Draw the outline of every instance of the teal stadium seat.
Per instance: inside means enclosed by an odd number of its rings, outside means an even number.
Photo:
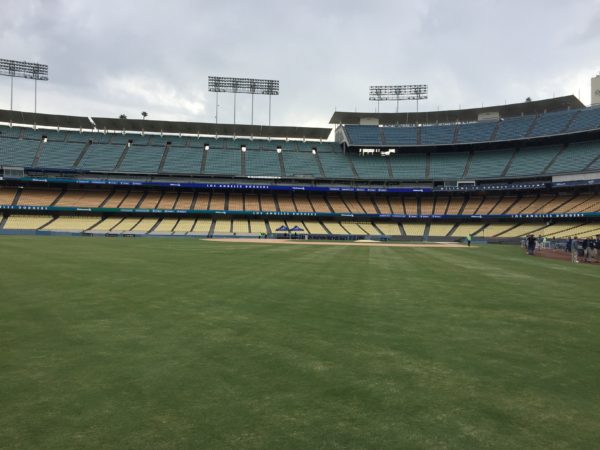
[[[140,173],[157,173],[165,150],[165,147],[141,146],[137,146],[134,144],[129,149],[118,170],[119,172]]]
[[[320,177],[320,171],[315,156],[312,152],[298,151],[283,151],[282,153],[286,176],[298,176],[302,177],[306,176],[313,177]]]
[[[513,149],[504,149],[502,150],[478,151],[474,152],[471,160],[468,173],[466,178],[496,178],[501,176],[511,158],[514,151]]]
[[[454,153],[432,153],[430,159],[430,169],[429,178],[437,180],[457,180],[463,178],[464,173],[469,154],[468,152],[456,152]]]
[[[83,150],[86,144],[80,143],[52,142],[43,143],[43,148],[39,159],[37,163],[37,167],[57,169],[71,169]]]
[[[600,142],[582,142],[569,144],[565,149],[554,161],[548,170],[548,173],[554,174],[558,173],[579,172],[583,171],[592,161],[600,156]]]
[[[204,150],[197,148],[190,148],[170,147],[163,169],[163,173],[184,174],[200,174],[202,155]]]
[[[246,173],[247,176],[268,176],[281,177],[282,175],[277,152],[273,150],[247,150],[245,155]]]
[[[389,157],[389,161],[391,166],[393,177],[395,179],[404,180],[425,179],[426,159],[426,155],[423,153],[417,153],[413,154],[397,154]]]
[[[0,126],[0,138],[5,137],[19,138],[20,137],[23,130],[23,128],[16,127]]]
[[[36,154],[42,141],[32,140],[22,140],[10,138],[5,138],[0,140],[0,165],[6,166],[31,167]]]
[[[351,168],[349,160],[344,153],[325,152],[319,152],[317,154],[323,168],[326,177],[335,178],[356,178]]]
[[[359,178],[366,179],[387,179],[390,177],[388,172],[387,159],[379,154],[369,155],[364,155],[352,154],[350,157],[355,168]]]
[[[79,142],[86,143],[90,141],[94,143],[102,144],[106,144],[110,140],[111,136],[110,134],[99,133],[85,132],[81,133],[75,132],[70,132],[67,137],[67,142]]]
[[[91,144],[78,166],[79,169],[93,171],[113,171],[125,148],[123,145],[99,144]]]
[[[227,150],[211,147],[207,155],[206,164],[204,174],[240,176],[241,174],[241,150]]]
[[[544,147],[524,148],[519,149],[512,161],[506,176],[539,175],[544,171],[545,167],[549,164],[559,151],[561,147],[559,146],[548,146]]]

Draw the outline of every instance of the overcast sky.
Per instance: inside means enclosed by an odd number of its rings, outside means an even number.
[[[214,122],[215,95],[207,92],[207,76],[212,75],[280,79],[280,95],[273,98],[273,125],[326,126],[333,111],[374,111],[377,105],[367,99],[370,84],[429,84],[429,99],[421,102],[419,110],[456,109],[523,101],[527,96],[538,99],[571,94],[580,95],[585,105],[590,103],[590,78],[600,71],[600,0],[537,0],[293,1],[205,1],[156,1],[0,0],[0,58],[48,63],[50,81],[39,83],[38,112],[114,117],[123,113],[134,119],[145,109],[151,119]],[[15,79],[14,109],[33,110],[33,82]],[[233,122],[233,95],[220,95],[219,122]],[[250,96],[238,96],[237,123],[250,123]],[[255,97],[255,123],[267,123],[268,99]],[[0,76],[0,108],[8,109],[10,100],[10,79]],[[395,102],[380,105],[382,111],[395,111]],[[414,102],[405,102],[400,111],[415,110]]]

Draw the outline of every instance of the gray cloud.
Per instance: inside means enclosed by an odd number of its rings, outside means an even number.
[[[600,13],[600,0],[561,1],[557,0],[464,0],[460,1],[424,0],[410,2],[276,1],[106,1],[102,2],[2,0],[4,10],[12,13],[0,15],[0,57],[44,62],[50,65],[50,81],[40,86],[39,110],[56,113],[113,116],[123,113],[136,118],[143,109],[153,118],[214,121],[214,97],[207,92],[207,75],[243,76],[280,79],[281,95],[273,100],[273,124],[325,126],[334,109],[372,111],[376,106],[367,98],[369,84],[429,83],[430,99],[422,103],[421,109],[449,109],[522,101],[525,97],[542,98],[581,92],[583,103],[589,102],[589,78],[600,69],[596,57],[600,36],[596,24]],[[20,80],[16,84],[15,108],[32,110],[31,83]],[[233,97],[220,96],[220,117],[223,122],[233,120]],[[238,96],[238,122],[250,122],[250,97]],[[267,98],[255,98],[255,123],[267,122]],[[0,106],[8,107],[8,79],[0,79]],[[415,104],[402,104],[403,110],[414,110]],[[396,104],[387,104],[381,110],[393,111]]]

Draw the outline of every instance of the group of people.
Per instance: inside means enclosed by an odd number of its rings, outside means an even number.
[[[594,261],[600,262],[600,235],[596,235],[595,237],[588,237],[580,239],[576,236],[568,238],[565,249],[571,256],[571,261],[574,263],[579,263],[579,256],[583,256],[583,262],[588,262],[590,263]],[[551,242],[547,241],[546,237],[540,237],[536,238],[532,233],[523,240],[523,245],[526,247],[528,255],[534,255],[537,248],[548,248],[549,244],[553,249],[557,248],[556,240],[553,238]]]
[[[569,237],[566,247],[566,251],[571,253],[571,261],[574,263],[579,263],[579,258],[580,250],[584,262],[593,262],[593,260],[600,261],[600,235],[596,235],[596,237],[587,237],[580,240],[577,236],[573,237]]]

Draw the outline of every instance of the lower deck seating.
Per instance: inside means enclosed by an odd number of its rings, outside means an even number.
[[[469,235],[475,235],[476,232],[482,228],[486,224],[480,223],[464,223],[459,225],[451,232],[450,236],[459,238],[463,238]]]
[[[328,232],[319,221],[306,221],[306,220],[302,223],[304,224],[304,228],[308,233],[318,235],[325,235],[329,234]]]
[[[380,222],[376,222],[375,224],[378,229],[384,234],[382,235],[391,236],[401,236],[402,234],[400,229],[397,223]]]
[[[53,217],[48,215],[10,215],[6,221],[3,228],[7,230],[35,230],[39,229],[53,220]]]
[[[155,228],[153,232],[153,233],[170,234],[173,230],[177,224],[178,220],[179,219],[169,218],[165,218],[161,220],[161,221]]]
[[[11,205],[13,202],[15,197],[16,191],[16,189],[12,188],[6,188],[0,187],[0,205]]]
[[[97,216],[80,216],[68,215],[62,216],[11,214],[4,221],[3,230],[33,230],[75,232],[110,233],[194,235],[220,235],[295,234],[309,234],[317,236],[363,237],[372,236],[405,237],[409,239],[441,239],[462,240],[469,234],[478,238],[491,239],[517,239],[532,233],[538,236],[563,239],[570,236],[589,237],[600,234],[600,222],[585,223],[570,221],[550,225],[543,222],[512,222],[492,223],[474,222],[456,223],[392,222],[382,221],[370,222],[343,220],[345,221],[311,219],[301,220],[294,218],[284,220],[272,219],[266,221],[262,219],[230,218],[190,218],[129,217],[113,216],[104,218]]]
[[[410,223],[403,223],[402,226],[404,229],[406,236],[415,237],[421,237],[424,235],[426,224],[422,223],[414,223],[408,222]]]
[[[136,224],[131,230],[131,232],[136,233],[147,233],[151,231],[154,226],[155,226],[159,219],[155,218],[144,218]]]
[[[195,223],[195,219],[187,218],[181,218],[177,223],[173,229],[173,233],[178,234],[182,234],[186,233],[191,232],[193,228]]]
[[[431,224],[430,226],[428,235],[431,237],[443,237],[447,236],[454,226],[453,222],[452,224]]]
[[[501,196],[497,194],[483,195],[425,195],[417,197],[409,195],[369,196],[371,195],[332,192],[327,194],[297,192],[253,193],[231,192],[177,192],[140,189],[130,190],[118,188],[113,191],[108,189],[74,188],[63,189],[51,188],[30,188],[0,187],[0,205],[16,202],[19,206],[50,206],[65,207],[145,209],[222,210],[253,211],[307,212],[367,214],[448,215],[468,215],[535,214],[583,212],[600,212],[600,193],[525,194],[521,195],[511,194]]]
[[[102,218],[98,216],[61,216],[42,228],[45,230],[54,231],[60,231],[81,232],[93,228]]]

